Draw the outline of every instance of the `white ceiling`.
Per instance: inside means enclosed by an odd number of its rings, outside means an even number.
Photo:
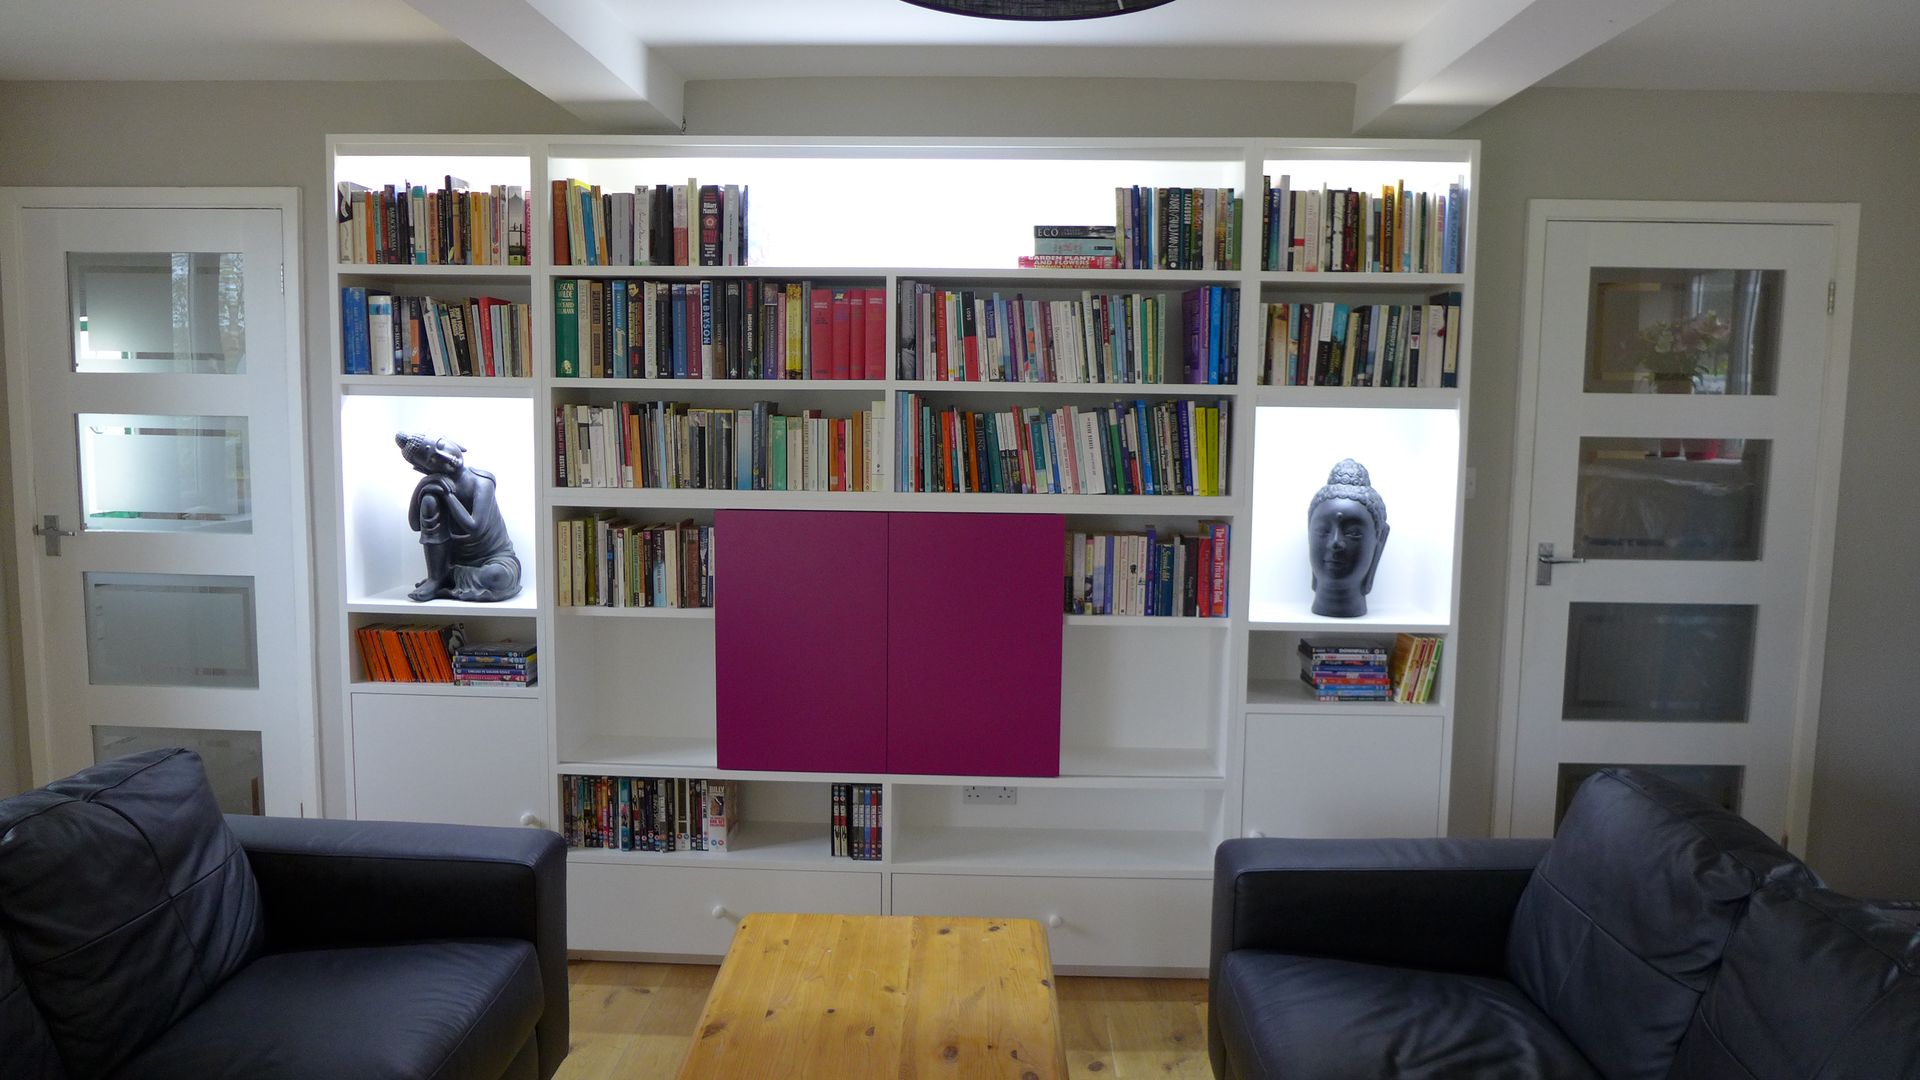
[[[1357,87],[1355,129],[1364,132],[1443,131],[1530,85],[1675,89],[1920,92],[1920,0],[1343,0],[1182,0],[1117,19],[1019,24],[947,15],[887,0],[0,0],[0,79],[326,80],[519,78],[556,101],[611,129],[672,125],[688,81],[814,75],[1001,75],[1259,79],[1351,83]]]

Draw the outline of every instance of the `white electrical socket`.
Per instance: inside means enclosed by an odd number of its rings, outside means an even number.
[[[1012,804],[1016,802],[1017,788],[1004,786],[963,786],[961,789],[962,801],[966,803],[985,803]]]

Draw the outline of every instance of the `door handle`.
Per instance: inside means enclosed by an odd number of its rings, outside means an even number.
[[[58,515],[43,515],[43,523],[31,528],[32,535],[43,537],[45,548],[45,555],[56,557],[61,556],[60,543],[61,537],[71,537],[76,535],[75,531],[60,528],[60,520]]]
[[[1551,586],[1553,574],[1553,567],[1557,565],[1585,563],[1586,559],[1575,557],[1555,557],[1555,546],[1553,542],[1538,543],[1536,559],[1537,566],[1536,585]]]

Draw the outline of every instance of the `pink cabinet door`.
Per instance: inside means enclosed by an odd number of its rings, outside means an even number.
[[[886,770],[893,773],[1002,776],[1057,776],[1059,768],[1063,629],[1064,517],[1056,515],[894,513],[888,519],[886,692],[888,724]]]
[[[878,773],[887,769],[888,514],[860,512],[718,511],[715,520],[715,591],[717,762],[722,769]]]

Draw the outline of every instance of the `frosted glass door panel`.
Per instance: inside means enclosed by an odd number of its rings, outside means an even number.
[[[1784,273],[1777,270],[1596,268],[1591,273],[1587,362],[1584,390],[1589,393],[1668,393],[1718,395],[1770,395],[1776,392]]]
[[[71,252],[67,257],[74,371],[104,373],[184,373],[239,374],[245,371],[246,345],[242,255],[238,253],[186,252],[128,253]]]
[[[1562,718],[1569,720],[1699,722],[1743,722],[1747,719],[1757,607],[1745,605],[1576,602],[1569,605]]]
[[[200,757],[222,813],[264,815],[265,800],[261,738],[260,731],[157,727],[94,726],[92,730],[96,763],[153,749],[179,747],[194,750]]]
[[[87,572],[84,577],[89,682],[93,685],[122,685],[251,688],[259,686],[253,578],[234,576]]]
[[[1573,555],[1587,559],[1642,559],[1752,561],[1760,558],[1770,446],[1767,440],[1584,437],[1580,439]]]
[[[1564,763],[1559,766],[1554,824],[1555,832],[1580,785],[1597,771],[1617,765],[1628,765],[1639,771],[1651,773],[1729,811],[1740,813],[1744,768],[1733,765],[1687,765],[1616,763]]]
[[[183,416],[83,413],[77,419],[81,492],[85,528],[91,531],[126,532],[251,532],[252,503],[247,418],[232,416]]]

